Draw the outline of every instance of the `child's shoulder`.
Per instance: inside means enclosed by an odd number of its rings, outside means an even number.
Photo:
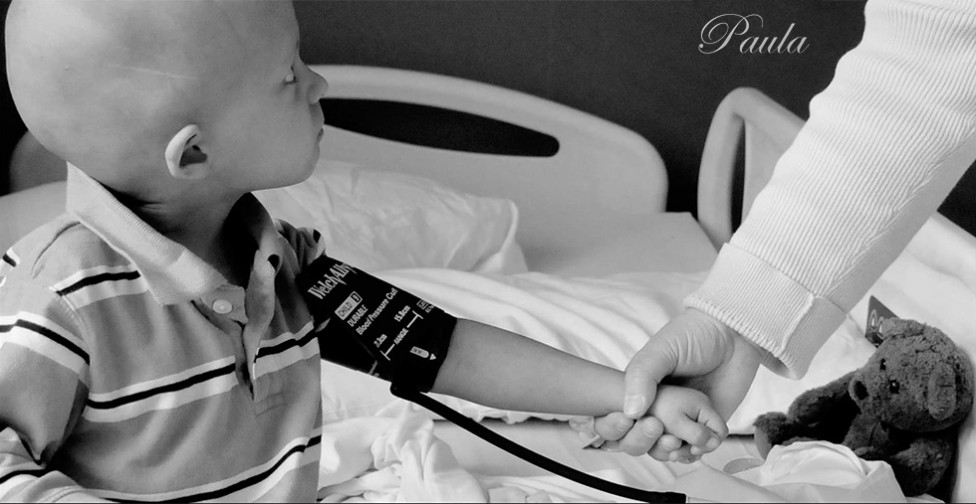
[[[94,268],[119,266],[129,263],[128,259],[113,249],[95,233],[69,215],[63,214],[53,220],[39,227],[21,239],[5,252],[3,258],[3,271],[0,275],[12,280],[22,280],[52,288],[76,275],[80,272]]]

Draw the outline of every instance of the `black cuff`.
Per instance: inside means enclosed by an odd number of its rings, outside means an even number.
[[[448,350],[457,319],[434,305],[345,263],[323,256],[310,263],[296,280],[313,317],[323,359],[402,385],[408,385],[428,392],[432,387]]]

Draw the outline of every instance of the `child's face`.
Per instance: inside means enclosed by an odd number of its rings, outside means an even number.
[[[327,82],[306,67],[298,56],[298,28],[291,2],[276,0],[224,2],[205,1],[23,0],[12,5],[8,19],[7,41],[11,88],[24,120],[47,147],[116,190],[133,194],[187,193],[221,196],[296,183],[307,177],[316,163],[323,116],[318,100],[325,91]],[[168,175],[164,152],[174,135],[190,124],[199,126],[199,143],[212,167],[202,180],[175,180]]]
[[[299,32],[291,2],[263,2],[240,26],[239,43],[242,47],[235,63],[242,66],[234,82],[228,82],[231,98],[210,132],[214,152],[215,172],[223,182],[242,191],[284,186],[302,181],[310,175],[319,157],[319,142],[322,134],[323,114],[319,101],[327,87],[326,81],[308,68],[299,56]]]

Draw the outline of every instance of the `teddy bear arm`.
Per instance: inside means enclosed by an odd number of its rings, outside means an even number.
[[[943,477],[951,464],[953,456],[954,447],[951,441],[941,437],[933,436],[927,436],[916,439],[905,449],[893,454],[885,459],[891,466],[906,496],[916,496],[929,492]]]
[[[755,431],[754,436],[757,448],[764,459],[773,446],[784,444],[789,440],[796,436],[798,432],[802,430],[803,426],[795,424],[783,413],[779,412],[771,412],[759,416],[754,423]]]
[[[788,415],[792,421],[808,425],[814,425],[828,419],[835,424],[848,424],[858,410],[848,392],[848,386],[855,373],[851,372],[825,385],[808,390],[798,396],[791,405],[788,411]]]

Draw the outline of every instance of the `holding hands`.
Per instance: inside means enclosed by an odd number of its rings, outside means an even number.
[[[758,370],[760,355],[758,348],[723,323],[701,311],[688,309],[665,326],[635,355],[626,370],[624,411],[597,418],[593,425],[594,432],[605,440],[604,449],[622,451],[634,456],[646,453],[656,459],[689,462],[715,449],[728,432],[724,420],[729,417],[743,400]]]

